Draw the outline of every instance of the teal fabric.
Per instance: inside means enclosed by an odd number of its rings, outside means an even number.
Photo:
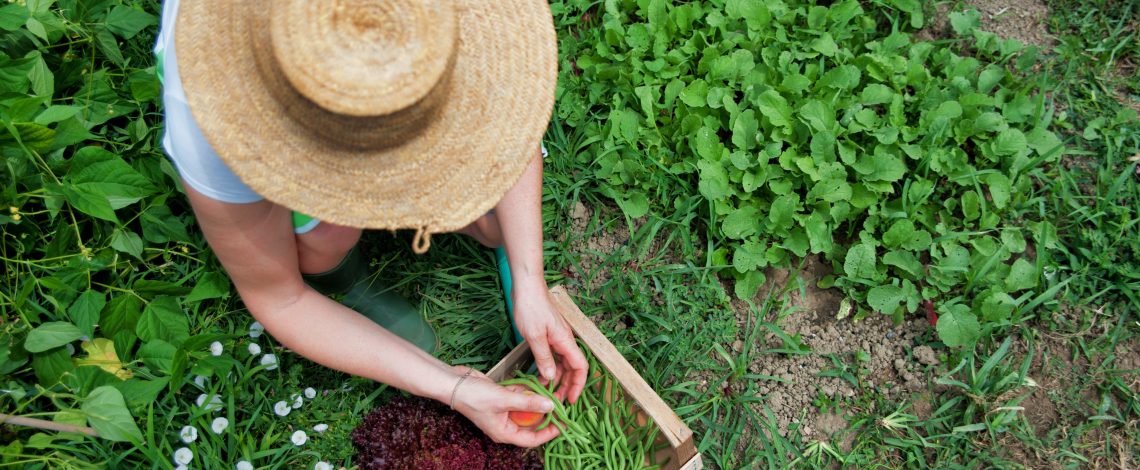
[[[510,323],[514,339],[516,344],[520,344],[523,340],[514,322],[512,296],[511,298],[512,286],[511,273],[506,251],[504,247],[500,246],[495,249],[496,260],[501,281],[503,288],[505,300],[507,308],[508,319]]]

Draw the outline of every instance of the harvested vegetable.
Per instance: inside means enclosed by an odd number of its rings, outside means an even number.
[[[538,413],[523,411],[510,411],[508,414],[509,419],[517,425],[524,428],[532,427],[540,423],[545,415]]]
[[[467,419],[437,402],[424,398],[399,396],[366,415],[361,424],[352,432],[352,441],[357,450],[354,462],[361,469],[457,470],[462,469],[541,469],[542,463],[538,451],[493,442]]]
[[[614,377],[597,362],[585,345],[579,343],[589,362],[590,378],[576,404],[563,404],[553,396],[553,383],[548,389],[534,375],[517,373],[516,378],[500,382],[501,385],[522,385],[537,393],[550,398],[555,404],[554,409],[538,427],[539,430],[548,425],[558,426],[561,433],[543,447],[546,469],[581,469],[586,468],[654,470],[660,465],[650,465],[652,455],[657,449],[654,445],[658,430],[656,425],[646,417],[641,424],[636,411],[625,399],[623,390]]]

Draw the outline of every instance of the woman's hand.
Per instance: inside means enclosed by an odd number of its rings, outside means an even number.
[[[534,394],[525,393],[521,387],[503,387],[495,383],[480,372],[461,366],[452,367],[460,376],[470,370],[472,374],[461,383],[455,393],[453,408],[465,416],[495,442],[511,444],[522,447],[534,447],[544,444],[557,436],[560,432],[556,426],[550,425],[540,430],[519,426],[509,419],[508,411],[525,411],[542,414],[550,413],[553,409],[553,403],[547,398]]]
[[[555,310],[543,285],[538,287],[528,289],[520,286],[513,290],[514,318],[516,327],[527,342],[533,353],[537,367],[543,379],[560,384],[554,395],[571,403],[576,402],[585,385],[588,372],[588,364],[576,342],[570,326]]]

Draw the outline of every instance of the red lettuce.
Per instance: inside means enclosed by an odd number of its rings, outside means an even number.
[[[357,451],[354,461],[362,470],[377,469],[413,470],[508,469],[530,470],[543,468],[540,451],[524,449],[509,445],[495,443],[488,438],[467,419],[435,401],[418,397],[399,396],[365,416],[362,423],[352,432],[352,439]]]

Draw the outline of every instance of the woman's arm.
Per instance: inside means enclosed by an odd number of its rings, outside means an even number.
[[[543,161],[538,151],[520,179],[496,206],[495,211],[501,230],[511,269],[512,291],[515,324],[533,351],[539,371],[545,379],[562,381],[558,394],[575,402],[585,385],[588,365],[576,342],[569,326],[554,309],[549,300],[547,286],[544,278],[541,211]]]
[[[206,239],[226,270],[250,312],[282,344],[305,357],[327,367],[388,384],[411,393],[449,403],[456,385],[466,369],[451,367],[377,325],[365,317],[321,295],[303,283],[297,261],[296,240],[292,230],[290,210],[265,200],[248,204],[230,204],[213,200],[186,186],[186,190]],[[507,419],[506,412],[512,409],[545,413],[553,407],[549,400],[512,392],[477,376],[464,382],[455,397],[455,407],[495,440],[525,446],[535,446],[554,437],[557,431],[535,432],[518,428]]]

